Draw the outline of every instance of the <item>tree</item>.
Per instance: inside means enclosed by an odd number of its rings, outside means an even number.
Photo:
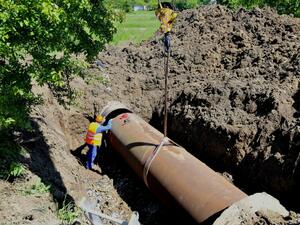
[[[0,0],[0,76],[0,131],[18,128],[29,128],[28,117],[32,105],[38,103],[39,98],[33,94],[31,90],[33,80],[40,85],[48,84],[53,91],[65,91],[66,85],[71,77],[78,72],[80,68],[77,61],[70,55],[74,54],[83,53],[89,61],[101,51],[104,45],[111,40],[115,31],[113,22],[116,18],[115,14],[105,6],[101,0],[21,0],[17,1],[11,0]]]
[[[260,7],[269,6],[274,8],[281,14],[291,14],[297,17],[300,17],[300,1],[298,0],[247,0],[218,0],[217,3],[225,5],[231,8],[236,8],[242,6],[248,8],[256,7],[256,6]]]
[[[177,9],[182,10],[187,9],[194,8],[200,5],[209,4],[210,2],[210,0],[175,0],[171,1],[173,2]]]
[[[284,14],[292,14],[297,17],[300,17],[300,1],[298,0],[281,0],[275,1],[269,0],[265,0],[266,4],[275,8],[276,8],[279,13]]]
[[[130,12],[133,11],[133,6],[135,3],[135,1],[133,0],[104,0],[105,4],[115,9],[122,10],[126,12]]]

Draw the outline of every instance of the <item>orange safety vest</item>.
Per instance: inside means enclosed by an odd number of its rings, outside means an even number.
[[[91,145],[100,146],[102,141],[102,133],[96,133],[97,129],[100,125],[99,123],[93,122],[89,125],[87,132],[85,140],[86,143]]]

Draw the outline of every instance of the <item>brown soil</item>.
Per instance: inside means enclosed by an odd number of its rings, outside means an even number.
[[[241,9],[235,13],[221,6],[211,6],[182,12],[176,23],[170,63],[170,97],[169,136],[182,145],[200,159],[218,171],[233,177],[235,183],[250,194],[256,191],[265,191],[284,201],[283,196],[292,207],[300,186],[300,168],[298,164],[300,147],[300,83],[300,20],[286,16],[280,16],[268,9],[247,11]],[[86,128],[89,122],[87,118],[101,111],[108,101],[115,100],[119,101],[160,129],[162,122],[161,117],[164,79],[163,72],[163,53],[160,34],[151,40],[143,43],[139,46],[131,45],[124,47],[108,47],[98,58],[106,67],[100,70],[96,65],[89,69],[86,79],[77,78],[72,81],[72,86],[79,92],[78,102],[67,110],[59,105],[47,87],[35,88],[35,92],[44,95],[44,104],[34,109],[32,113],[33,124],[37,131],[29,136],[39,139],[23,145],[28,149],[30,156],[22,159],[33,173],[40,177],[44,183],[51,184],[51,193],[54,201],[62,202],[68,192],[67,198],[79,203],[82,197],[89,197],[96,200],[98,210],[118,218],[128,219],[133,210],[139,211],[142,224],[171,224],[170,219],[175,217],[158,203],[120,158],[111,150],[105,148],[99,158],[99,173],[85,170],[83,163],[70,153],[82,146]],[[39,222],[40,216],[34,216],[32,221],[5,219],[4,224],[16,222],[20,224],[51,224]],[[285,218],[283,224],[296,220],[298,214],[291,214],[291,219]],[[1,212],[15,203],[9,202],[1,205]],[[13,212],[5,210],[6,218],[14,218]],[[105,84],[97,78],[104,75],[109,82]],[[6,198],[1,191],[0,197],[1,201]],[[42,205],[49,200],[40,199]],[[35,205],[34,201],[28,201],[28,205]],[[271,224],[259,221],[254,224]],[[82,224],[86,223],[82,218]]]
[[[265,190],[284,200],[291,200],[297,195],[299,188],[300,167],[298,165],[300,146],[300,97],[300,20],[286,16],[280,16],[269,9],[248,11],[241,9],[236,12],[217,6],[198,9],[183,12],[176,23],[170,65],[170,107],[169,136],[184,146],[202,160],[219,171],[230,171],[245,190],[249,192]],[[129,105],[140,114],[147,118],[155,105],[156,107],[151,118],[152,124],[161,129],[161,123],[163,78],[163,58],[160,40],[158,35],[156,38],[139,46],[130,46],[122,49],[110,48],[100,56],[102,60],[108,66],[107,70],[110,75],[126,77],[126,82],[122,81],[124,95],[135,96],[134,100],[130,100]],[[124,96],[116,95],[122,101]]]

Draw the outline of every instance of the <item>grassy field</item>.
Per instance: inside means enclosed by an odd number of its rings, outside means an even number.
[[[149,39],[155,32],[159,27],[159,21],[156,19],[154,11],[137,11],[139,12],[135,12],[127,14],[125,19],[124,22],[117,24],[117,28],[118,30],[114,37],[113,41],[111,42],[114,44],[122,44],[130,42],[136,43],[140,43],[141,41]]]

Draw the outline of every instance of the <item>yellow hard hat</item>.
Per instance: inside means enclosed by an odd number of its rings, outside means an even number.
[[[99,115],[97,115],[96,118],[96,122],[100,123],[104,121],[105,118],[103,116]]]

